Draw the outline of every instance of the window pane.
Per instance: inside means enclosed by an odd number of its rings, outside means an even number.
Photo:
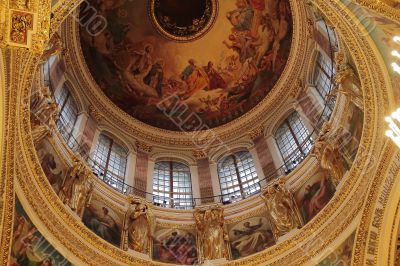
[[[258,182],[256,170],[251,155],[248,151],[242,151],[226,157],[219,161],[218,166],[218,172],[222,196],[223,203],[229,203],[237,201],[243,198],[247,197],[261,189]],[[257,183],[253,181],[257,179]]]
[[[290,171],[296,167],[305,157],[311,150],[313,144],[312,139],[308,130],[305,125],[300,116],[297,112],[293,112],[282,124],[278,129],[275,134],[276,142],[285,164],[286,171]]]
[[[189,209],[193,208],[193,202],[191,178],[189,167],[181,163],[168,161],[159,161],[161,162],[156,162],[153,174],[153,189],[154,195],[153,199],[155,203],[165,207],[170,207],[180,209]]]
[[[100,177],[105,182],[117,190],[122,191],[124,183],[125,178],[125,174],[127,163],[127,150],[120,145],[116,143],[109,137],[103,134],[101,134],[98,141],[95,152],[93,156],[93,169],[94,173]]]

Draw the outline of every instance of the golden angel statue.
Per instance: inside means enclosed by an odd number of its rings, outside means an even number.
[[[343,128],[339,128],[332,134],[330,125],[325,131],[323,126],[322,134],[318,138],[316,143],[312,154],[320,161],[321,168],[328,171],[335,186],[337,186],[345,174],[349,167],[344,155],[343,150],[343,145],[342,140],[344,137]]]
[[[224,258],[228,258],[228,251],[226,243],[228,240],[227,234],[225,230],[224,223],[223,209],[219,206],[213,207],[212,206],[206,209],[199,209],[195,210],[194,215],[195,221],[198,232],[199,246],[199,257],[201,261],[208,260],[212,260]]]
[[[287,189],[283,180],[280,180],[279,182],[270,186],[263,192],[262,197],[264,200],[268,210],[268,215],[271,223],[272,231],[274,235],[275,239],[277,239],[282,236],[291,231],[302,226],[301,219],[294,200],[289,190]]]
[[[63,185],[59,192],[59,196],[62,201],[81,217],[83,216],[84,208],[89,206],[93,191],[94,187],[94,184],[90,177],[91,173],[90,169],[82,161],[76,160],[70,172],[63,182]]]
[[[359,109],[363,110],[363,97],[361,89],[361,84],[360,80],[355,72],[346,61],[345,53],[341,52],[337,52],[335,55],[336,71],[336,83],[338,87],[336,88],[334,93],[338,92],[345,96],[349,98],[350,101],[354,103]]]
[[[152,238],[154,230],[154,222],[153,215],[147,203],[140,199],[129,197],[129,202],[130,204],[124,219],[122,236],[121,247],[125,250],[131,249],[138,252],[150,255],[151,246]]]

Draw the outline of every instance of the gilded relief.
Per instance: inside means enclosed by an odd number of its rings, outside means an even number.
[[[201,38],[187,43],[180,43],[161,37],[148,17],[147,0],[129,1],[124,0],[111,4],[107,0],[90,1],[99,13],[107,19],[108,25],[106,29],[96,36],[91,36],[85,29],[81,28],[81,38],[82,50],[88,66],[95,80],[105,95],[124,111],[143,122],[162,129],[192,131],[198,129],[200,120],[209,127],[215,127],[227,123],[244,114],[260,102],[271,90],[281,75],[286,64],[291,46],[292,20],[290,5],[288,0],[257,0],[219,1],[219,14],[215,23],[211,30]],[[184,105],[185,116],[192,119],[183,126],[171,123],[171,117],[181,115],[177,110],[177,102]],[[196,3],[203,4],[208,1],[195,1],[189,8],[195,8]],[[83,19],[89,15],[83,9],[80,15]],[[164,1],[172,5],[180,1]]]

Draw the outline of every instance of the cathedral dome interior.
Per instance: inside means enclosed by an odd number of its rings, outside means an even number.
[[[43,0],[10,1],[0,2],[0,156],[0,265],[18,266],[33,265],[353,265],[400,265],[400,2],[396,0],[220,0]]]

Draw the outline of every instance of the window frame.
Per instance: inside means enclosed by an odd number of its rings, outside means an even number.
[[[57,121],[57,126],[63,130],[62,134],[68,145],[72,148],[73,143],[71,142],[72,134],[79,116],[79,111],[77,103],[70,90],[67,86],[63,86],[57,97],[55,97],[59,108],[59,112],[61,121]],[[62,97],[65,91],[65,97]],[[70,108],[70,111],[66,110]],[[73,119],[70,117],[73,116]],[[71,115],[70,113],[74,113]]]
[[[153,181],[152,185],[153,189],[153,202],[161,206],[170,208],[181,209],[193,209],[194,205],[193,189],[192,182],[192,176],[190,168],[187,164],[180,162],[172,160],[160,160],[155,163],[153,173]],[[179,184],[180,183],[187,184],[190,186],[177,186],[173,184],[175,183]],[[165,181],[165,177],[167,177],[168,185],[164,185],[161,183]],[[163,167],[162,164],[167,164],[168,168]],[[167,175],[163,174],[167,170]],[[181,177],[184,180],[180,180]],[[183,190],[184,192],[179,191]]]
[[[261,186],[254,160],[250,152],[245,150],[242,150],[229,155],[224,157],[218,162],[217,167],[217,171],[221,193],[222,199],[221,199],[224,204],[238,201],[249,197],[261,191]],[[229,165],[224,165],[229,158],[233,163]],[[232,168],[233,166],[234,172],[232,175],[232,169],[229,169],[230,174],[226,175],[228,168]],[[240,198],[236,196],[238,190],[240,193]],[[231,182],[232,186],[224,186],[230,182]],[[233,189],[233,192],[229,192],[230,189]],[[251,162],[249,161],[245,163],[246,160],[251,160]],[[244,171],[245,175],[243,177],[242,174]],[[227,180],[222,181],[222,179],[231,179]],[[254,187],[255,191],[252,191]],[[237,184],[234,183],[237,181]]]
[[[127,169],[129,150],[125,146],[121,144],[113,138],[106,134],[101,133],[98,140],[95,151],[93,155],[92,160],[93,166],[99,177],[103,179],[104,182],[117,189],[123,192],[125,182]],[[123,170],[123,174],[119,173],[115,173],[114,169],[109,169],[115,167],[110,165],[112,153],[118,154],[119,165]],[[101,144],[106,150],[106,152],[99,150],[100,146],[101,138],[103,138],[109,142],[108,146]],[[120,149],[124,154],[119,153],[114,149]],[[112,184],[114,183],[109,181],[115,181],[115,186]],[[105,157],[105,161],[101,159]],[[116,170],[119,172],[121,170]]]
[[[299,163],[311,152],[313,145],[313,140],[312,135],[309,131],[300,115],[297,111],[293,111],[281,122],[279,126],[276,130],[274,136],[275,142],[284,164],[285,171],[289,172],[296,168]],[[292,119],[300,120],[301,125],[302,129],[294,129],[297,127],[292,124]],[[289,149],[285,147],[285,142],[289,144],[293,143],[297,146],[289,146]],[[287,132],[290,134],[291,139],[286,136]],[[279,135],[278,135],[280,130],[286,130]],[[282,140],[279,138],[285,138],[290,141]],[[289,130],[282,129],[284,126]],[[293,159],[298,160],[293,162]],[[302,141],[301,138],[305,138]],[[283,153],[287,153],[286,155]]]

